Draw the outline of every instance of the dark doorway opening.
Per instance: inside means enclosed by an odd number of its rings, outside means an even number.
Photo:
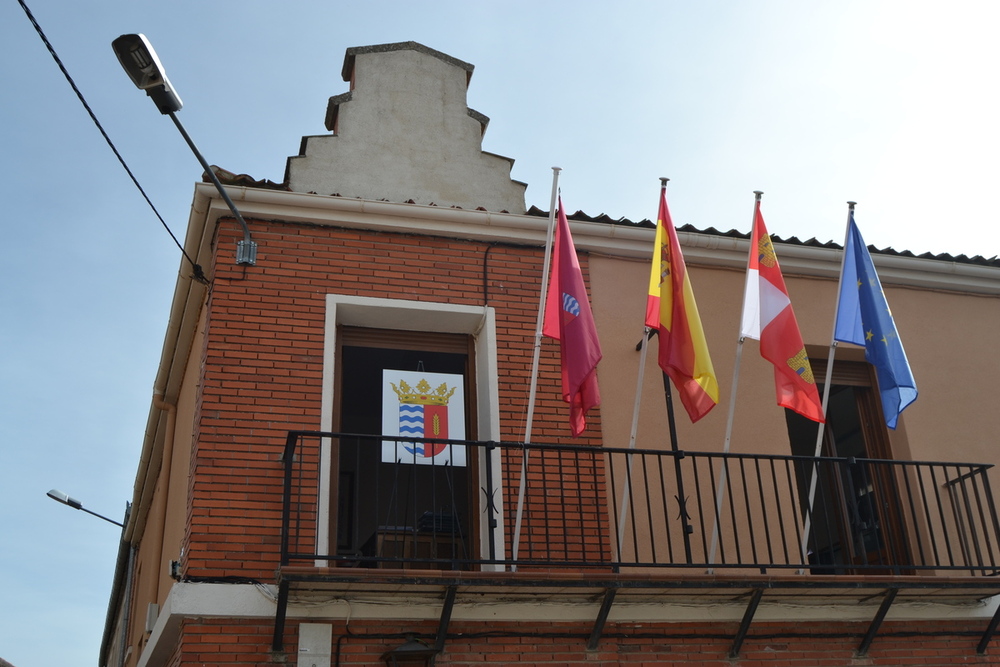
[[[803,462],[796,467],[800,505],[803,515],[807,514],[810,488],[815,485],[807,550],[813,573],[829,574],[898,572],[896,565],[909,562],[909,552],[900,514],[897,481],[888,467],[868,464],[867,459],[892,459],[888,436],[870,367],[865,362],[837,361],[834,368],[820,456],[838,460],[813,465]],[[814,456],[819,424],[786,409],[786,420],[793,456]],[[813,372],[817,379],[825,377],[826,363],[813,361]]]
[[[475,458],[467,448],[465,465],[453,465],[451,460],[421,466],[404,456],[388,462],[383,455],[383,438],[363,436],[396,435],[383,433],[384,373],[385,369],[456,376],[464,386],[465,440],[475,433],[473,389],[469,380],[473,361],[469,336],[345,328],[339,334],[336,422],[338,432],[360,436],[344,436],[334,447],[337,487],[333,497],[338,509],[331,513],[331,534],[336,536],[338,555],[354,555],[360,565],[395,567],[461,567],[461,561],[473,558],[476,530],[470,499],[474,498]]]

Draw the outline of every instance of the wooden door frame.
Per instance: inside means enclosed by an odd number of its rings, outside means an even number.
[[[853,354],[835,360],[831,382],[833,386],[853,386],[862,439],[868,459],[893,460],[892,449],[879,398],[877,378],[874,367],[863,359],[864,350],[850,350]],[[909,562],[910,549],[904,521],[900,513],[899,493],[895,477],[886,468],[878,468],[873,471],[868,471],[872,488],[883,546],[878,552],[879,561],[887,563],[887,573],[899,562]],[[861,555],[855,542],[846,518],[848,509],[845,504],[848,495],[839,474],[836,481],[841,500],[840,530],[843,543],[847,546],[850,561],[855,564],[871,563],[867,552]],[[825,428],[823,445],[824,455],[837,456],[835,435],[830,428]],[[827,359],[812,361],[815,378],[825,378]],[[870,570],[856,570],[855,574],[873,572]]]
[[[337,331],[340,325],[376,328],[466,334],[474,338],[476,349],[476,364],[474,379],[477,395],[476,413],[479,432],[467,434],[469,438],[481,441],[500,441],[500,397],[497,348],[498,340],[495,308],[485,305],[465,305],[426,300],[421,301],[356,295],[326,294],[325,301],[322,388],[322,409],[320,417],[320,430],[327,432],[333,431],[333,407],[337,393],[335,385]],[[330,553],[331,537],[328,533],[331,495],[331,443],[325,440],[321,445],[321,461],[318,499],[320,519],[317,527],[315,553]],[[504,514],[506,510],[502,494],[498,494],[487,503],[477,494],[474,507],[479,515],[491,510],[495,519],[489,527],[484,519],[481,533],[476,536],[480,553],[487,554],[491,545],[495,545],[496,553],[502,555],[506,551]],[[490,480],[479,480],[494,489],[502,489],[504,472],[499,447],[491,453],[481,452],[479,458],[480,470],[490,472]],[[503,570],[502,565],[483,565],[483,570]],[[328,565],[327,561],[318,559],[315,564],[318,568]],[[488,455],[490,467],[485,466]]]

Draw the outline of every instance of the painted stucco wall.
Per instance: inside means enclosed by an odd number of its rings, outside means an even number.
[[[903,413],[898,430],[890,433],[894,456],[901,459],[1000,463],[1000,451],[994,437],[1000,427],[1000,412],[996,408],[995,379],[1000,371],[1000,358],[995,347],[1000,324],[1000,297],[887,285],[885,291],[921,394]],[[635,396],[639,356],[634,347],[641,337],[649,263],[595,254],[590,261],[592,301],[605,358],[599,367],[605,443],[623,446],[628,442]],[[722,451],[730,402],[745,273],[740,270],[688,265],[720,388],[720,404],[694,426],[677,403],[680,448],[692,451]],[[783,411],[775,402],[772,366],[760,357],[758,341],[746,340],[743,349],[731,446],[734,452],[789,454],[788,439]],[[806,346],[828,349],[833,323],[837,281],[785,273],[785,279]],[[636,446],[654,448],[669,448],[661,376],[656,361],[656,341],[654,337],[647,360]],[[782,245],[776,247],[780,262]]]
[[[465,100],[472,67],[421,46],[418,51],[406,44],[390,51],[371,46],[353,54],[352,90],[338,105],[335,135],[307,137],[303,140],[304,154],[288,161],[288,183],[293,191],[402,202],[411,200],[420,204],[523,213],[525,184],[510,179],[513,160],[481,151],[485,118],[470,112]]]
[[[192,441],[201,377],[201,362],[204,340],[204,312],[186,362],[183,381],[176,405],[172,431],[164,448],[162,463],[157,475],[155,491],[137,554],[134,574],[133,621],[130,628],[129,645],[140,649],[131,654],[126,664],[133,666],[148,639],[145,627],[148,605],[155,602],[163,610],[174,583],[170,570],[170,560],[180,560],[183,551],[190,505],[190,463],[192,451]]]

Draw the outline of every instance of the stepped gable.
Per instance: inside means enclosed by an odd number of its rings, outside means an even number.
[[[350,92],[330,97],[325,120],[329,135],[303,137],[299,155],[287,160],[285,183],[294,192],[311,192],[369,199],[463,208],[523,213],[526,184],[510,178],[513,159],[482,151],[482,141],[489,119],[466,105],[468,87],[474,66],[414,42],[348,48],[341,75],[350,84]]]

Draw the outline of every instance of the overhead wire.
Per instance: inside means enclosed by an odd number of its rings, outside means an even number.
[[[24,0],[17,0],[52,57],[116,157],[132,181],[183,255],[192,266],[194,279],[205,284],[209,283],[201,266],[190,257],[161,215],[103,127],[99,120],[66,68],[38,22],[26,4]]]

